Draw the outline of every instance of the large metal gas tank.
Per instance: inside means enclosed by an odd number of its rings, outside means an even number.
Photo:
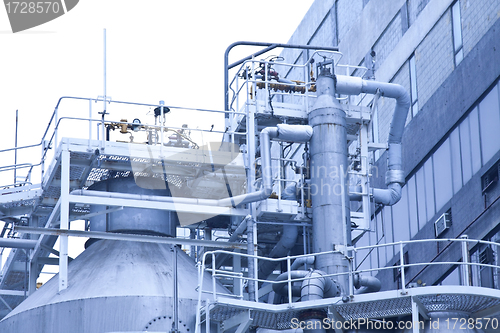
[[[58,275],[49,281],[17,307],[0,322],[0,333],[26,333],[30,332],[45,333],[98,333],[139,331],[168,332],[172,329],[174,297],[174,253],[177,253],[178,291],[178,325],[180,333],[194,333],[198,294],[196,289],[198,284],[198,271],[193,260],[180,249],[175,251],[172,246],[163,244],[102,240],[94,243],[69,264],[68,275],[69,280],[68,289],[58,292]],[[223,286],[217,284],[217,291],[224,293],[229,293]],[[210,286],[212,282],[207,274],[204,282],[204,286]]]
[[[107,214],[100,214],[90,218],[90,227],[92,231],[124,232],[129,233],[156,234],[172,236],[176,236],[176,228],[178,221],[176,213],[163,210],[154,210],[141,208],[123,207],[123,209]],[[124,178],[113,178],[96,183],[89,187],[89,190],[107,192],[111,194],[116,193],[120,193],[153,196],[168,196],[169,192],[166,188],[165,182],[158,178],[144,177],[128,177]],[[109,207],[98,205],[91,206],[91,213],[98,213],[114,207]]]

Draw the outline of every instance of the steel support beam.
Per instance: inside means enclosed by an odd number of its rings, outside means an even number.
[[[69,202],[74,203],[79,203],[93,205],[117,206],[153,209],[167,210],[170,211],[194,213],[220,215],[244,216],[248,215],[248,209],[240,209],[229,207],[216,206],[196,205],[184,203],[177,203],[141,200],[118,198],[107,198],[91,196],[69,195]]]
[[[60,199],[61,203],[60,210],[60,226],[61,230],[69,230],[69,210],[70,170],[70,152],[64,144],[61,154],[61,182]],[[68,234],[61,234],[60,238],[59,275],[59,291],[62,291],[66,289],[68,285]]]
[[[12,290],[0,289],[0,295],[5,296],[25,296],[25,292],[24,291]]]
[[[128,241],[147,242],[152,243],[173,244],[203,246],[221,248],[246,249],[246,244],[238,243],[233,243],[218,241],[211,241],[191,239],[186,239],[166,237],[143,235],[104,232],[90,231],[71,230],[63,229],[41,228],[19,227],[15,227],[15,230],[19,232],[47,235],[82,237],[101,239]]]
[[[53,221],[57,220],[59,218],[61,201],[62,200],[58,200],[49,217],[45,225],[45,228],[50,228],[50,225],[51,227]],[[39,253],[42,248],[42,243],[44,239],[45,238],[43,234],[37,239],[37,244],[34,249],[30,257],[31,260],[33,260],[37,257]]]

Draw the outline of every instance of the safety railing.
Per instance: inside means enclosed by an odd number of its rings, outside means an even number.
[[[500,270],[500,266],[492,264],[470,261],[470,248],[480,245],[496,246],[500,248],[500,243],[488,241],[469,239],[465,237],[456,239],[429,239],[405,241],[359,247],[346,247],[341,251],[333,251],[276,258],[271,258],[219,250],[204,253],[199,271],[200,272],[198,289],[200,307],[203,300],[208,300],[212,303],[221,298],[227,297],[248,300],[248,293],[243,292],[244,288],[254,283],[254,290],[258,290],[263,283],[272,284],[287,285],[287,303],[291,304],[301,299],[292,295],[292,287],[294,283],[314,278],[310,276],[296,278],[292,278],[293,274],[291,268],[294,260],[301,258],[313,257],[342,252],[349,263],[347,271],[334,274],[324,274],[323,277],[329,277],[335,279],[335,277],[347,276],[349,282],[347,295],[355,295],[355,276],[362,274],[377,274],[384,271],[398,271],[400,275],[401,286],[400,291],[402,295],[406,295],[411,281],[428,267],[443,266],[448,271],[450,267],[460,267],[461,279],[460,285],[471,286],[471,268],[490,268]],[[233,271],[226,269],[217,269],[217,255],[225,253],[224,260],[227,260],[227,255],[253,261],[254,267],[258,267],[259,263],[266,261],[274,262],[277,267],[279,263],[286,262],[286,269],[287,279],[278,281],[271,279],[259,279],[254,272],[242,271]],[[459,261],[427,261],[410,263],[405,258],[404,251],[406,245],[437,243],[459,244],[461,250]],[[362,251],[368,251],[393,245],[399,249],[399,254],[395,255],[399,258],[399,262],[392,266],[355,270],[353,256]],[[222,278],[236,287],[237,293],[222,292],[219,283]],[[406,275],[406,269],[419,266],[421,270],[410,279]],[[211,279],[211,285],[207,287],[204,283],[208,274]],[[259,303],[259,294],[254,300]],[[209,257],[211,262],[206,262]]]
[[[265,112],[273,112],[273,97],[282,96],[283,100],[287,99],[289,104],[293,104],[302,107],[304,111],[308,112],[315,98],[315,77],[319,73],[315,73],[314,66],[320,63],[334,66],[336,74],[346,75],[363,76],[368,68],[360,66],[343,65],[339,63],[343,55],[339,52],[333,51],[316,51],[302,64],[286,63],[282,57],[276,57],[258,60],[254,58],[243,62],[229,84],[228,90],[232,95],[229,99],[229,109],[235,112],[250,104],[254,104],[258,100],[265,100]],[[292,74],[296,79],[289,79]],[[257,96],[260,91],[264,96]]]
[[[107,100],[106,103],[126,106],[154,108],[159,108],[163,107],[165,111],[160,116],[160,123],[150,124],[146,122],[141,123],[125,121],[122,116],[118,119],[109,112],[95,112],[93,104],[104,101],[101,99],[64,96],[60,98],[38,143],[0,150],[0,160],[7,161],[11,160],[11,155],[16,154],[25,158],[18,158],[19,163],[0,166],[0,180],[6,184],[1,188],[11,188],[16,191],[22,191],[21,187],[33,183],[43,183],[45,173],[48,169],[46,164],[53,156],[55,149],[63,135],[71,138],[88,140],[89,150],[97,144],[102,148],[109,137],[106,132],[110,125],[117,127],[124,126],[131,135],[135,133],[131,128],[138,128],[144,132],[166,133],[171,132],[179,134],[183,132],[203,133],[213,135],[227,135],[235,141],[235,136],[247,135],[247,132],[232,132],[228,129],[200,128],[193,128],[185,126],[165,125],[163,116],[168,112],[185,112],[199,112],[215,114],[228,114],[228,111],[180,107],[167,105]],[[62,110],[61,104],[65,100],[70,100],[88,103],[88,117],[77,117],[69,115],[62,115],[74,110],[69,108]],[[162,146],[166,144],[165,135],[159,135],[159,139],[154,143]],[[7,180],[12,174],[16,174],[18,170],[20,172],[13,182]],[[197,145],[192,140],[190,144]],[[178,118],[176,122],[182,122]]]

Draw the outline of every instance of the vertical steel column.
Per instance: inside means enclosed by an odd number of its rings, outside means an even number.
[[[37,258],[32,258],[32,253],[33,255],[34,250],[30,250],[29,261],[29,276],[28,291],[28,295],[31,295],[35,290],[36,292],[36,283],[38,275],[38,263]],[[39,219],[37,215],[32,215],[29,222],[30,227],[38,227],[38,219]],[[38,236],[34,235],[30,235],[30,238],[35,239],[38,237],[41,237],[41,235]],[[0,257],[0,261],[1,263],[1,259]]]
[[[419,320],[419,311],[417,303],[414,300],[412,296],[411,300],[412,310],[412,333],[420,333]]]
[[[362,124],[360,131],[360,144],[361,172],[362,182],[361,186],[363,195],[362,198],[363,220],[364,225],[360,229],[368,230],[370,227],[371,213],[370,209],[369,184],[369,172],[370,174],[368,159],[369,150],[368,149],[368,124]]]
[[[175,245],[172,245],[173,265],[173,304],[173,315],[172,328],[170,332],[170,333],[174,333],[179,331],[178,328],[178,321],[179,323],[178,314],[178,308],[179,304],[178,295],[178,272],[177,255],[178,257],[177,250],[177,245],[173,244]]]
[[[328,69],[323,69],[317,80],[317,100],[309,115],[309,125],[313,127],[313,134],[310,144],[311,159],[310,164],[312,206],[313,212],[313,253],[335,250],[337,246],[345,246],[346,239],[350,244],[350,211],[346,177],[348,168],[347,155],[347,137],[345,113],[335,97],[335,89],[334,78]],[[323,270],[329,274],[344,273],[348,272],[348,262],[341,252],[317,256],[315,264],[316,269]],[[345,274],[334,278],[341,284],[343,293],[348,293],[348,276]]]
[[[36,258],[29,261],[29,276],[28,291],[28,295],[34,294],[32,293],[36,291],[36,284],[38,272],[38,262]]]
[[[89,132],[88,143],[88,147],[87,149],[89,152],[93,150],[91,149],[92,131],[92,99],[89,99]]]
[[[15,147],[16,149],[14,151],[14,182],[12,183],[16,184],[17,182],[17,159],[18,153],[17,155],[18,139],[18,110],[16,110],[16,116],[15,135]]]
[[[247,193],[254,193],[255,173],[256,141],[255,113],[250,109],[249,100],[246,101],[247,149]],[[247,254],[252,255],[257,255],[257,233],[256,231],[257,225],[252,218],[247,221]],[[256,258],[252,258],[248,257],[248,276],[250,279],[258,277],[258,263]],[[258,299],[257,293],[258,291],[258,282],[250,280],[248,286],[249,300],[254,301]],[[251,203],[248,205],[251,215],[254,216],[256,211],[255,204]]]
[[[65,230],[69,230],[69,201],[70,179],[70,153],[67,146],[63,144],[61,155],[61,184],[60,197],[61,203],[60,212],[60,229]],[[68,285],[68,235],[61,235],[59,241],[60,241],[59,270],[59,291],[66,289]]]
[[[233,294],[236,295],[243,295],[242,284],[242,278],[238,275],[237,274],[242,272],[241,261],[241,256],[235,254],[234,256],[233,254],[233,267],[234,277],[232,283],[233,281]],[[235,253],[239,253],[239,250],[235,250]]]
[[[462,277],[464,287],[465,286],[470,286],[470,275],[469,254],[468,243],[467,241],[468,237],[467,235],[463,235],[459,237],[464,241],[461,242],[462,262],[463,263],[461,267]]]

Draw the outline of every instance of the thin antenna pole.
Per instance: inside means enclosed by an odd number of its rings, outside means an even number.
[[[104,29],[103,34],[103,38],[104,46],[103,44],[104,56],[104,80],[104,94],[103,103],[104,103],[103,118],[106,111],[106,104],[107,94],[106,90],[107,82],[106,84],[107,75],[106,71],[107,67],[106,62],[106,29]]]
[[[15,136],[15,154],[14,159],[15,157],[14,164],[14,184],[16,184],[17,174],[17,155],[18,137],[18,110],[16,110],[16,117]]]

